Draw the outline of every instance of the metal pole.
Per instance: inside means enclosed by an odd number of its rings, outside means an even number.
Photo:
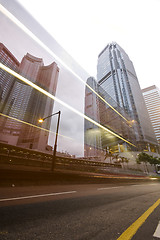
[[[59,112],[54,113],[42,119],[44,120],[53,116],[57,114],[59,114],[60,110]]]
[[[53,172],[55,167],[56,157],[57,142],[58,134],[59,127],[60,117],[61,111],[60,111],[55,114],[58,114],[57,128],[56,131],[55,141],[53,153],[52,162],[51,171]]]

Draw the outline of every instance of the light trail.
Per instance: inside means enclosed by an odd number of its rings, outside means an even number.
[[[135,147],[137,147],[136,146],[127,140],[123,138],[119,135],[115,133],[107,128],[98,123],[84,114],[72,107],[68,104],[59,99],[45,90],[35,84],[29,80],[12,70],[1,63],[0,64],[0,68],[4,70],[18,79],[32,87],[42,93],[55,101],[56,101],[68,109],[80,116],[94,124],[104,130],[110,133],[116,137],[117,137],[127,143]]]
[[[120,186],[118,187],[111,187],[99,188],[97,189],[98,191],[107,190],[119,188],[123,188],[125,186]]]
[[[0,202],[13,201],[19,200],[30,199],[36,198],[47,197],[61,195],[63,195],[77,193],[77,191],[67,191],[69,192],[64,192],[50,193],[35,195],[25,196],[17,197],[2,199],[4,198],[0,199]]]
[[[36,128],[47,132],[56,134],[56,133],[50,130],[37,126],[32,124],[19,119],[12,117],[11,116],[0,113],[1,116],[6,117],[12,120],[17,121],[19,122],[30,126]],[[59,134],[57,135],[59,136],[71,139],[73,140],[73,138]]]
[[[93,92],[106,104],[121,117],[128,123],[129,123],[129,120],[128,120],[111,105],[104,99],[93,89],[78,75],[62,60],[49,48],[37,37],[26,27],[12,14],[5,8],[0,4],[0,11],[12,21],[19,27],[35,41],[43,48],[52,56],[53,56],[56,61],[57,61],[64,67],[69,71],[79,80],[85,85]]]
[[[23,124],[25,124],[38,129],[51,133],[56,134],[56,133],[50,130],[37,126],[27,122],[21,120],[16,118],[12,117],[11,116],[0,113],[0,116],[8,118],[12,120],[17,121]],[[68,139],[75,142],[75,139],[64,135],[58,133],[58,136],[61,137]],[[67,146],[68,148],[72,146],[71,145],[70,142]],[[78,142],[78,144],[84,146],[81,142]]]

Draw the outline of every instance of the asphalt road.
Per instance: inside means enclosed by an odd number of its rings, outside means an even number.
[[[131,184],[101,184],[44,186],[0,188],[0,240],[6,240],[10,239],[17,240],[48,240],[52,239],[61,240],[108,240],[123,239],[143,240],[159,239],[153,236],[160,220],[160,201],[152,211],[148,210],[160,198],[160,183],[152,180],[151,182]],[[131,225],[131,237],[122,236]],[[137,225],[132,225],[140,216],[140,226],[136,228]],[[143,215],[147,210],[149,213],[145,221]]]

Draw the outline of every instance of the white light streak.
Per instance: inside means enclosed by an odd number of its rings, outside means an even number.
[[[14,76],[18,79],[22,81],[32,87],[55,101],[59,102],[62,105],[73,112],[82,117],[91,122],[102,129],[108,132],[129,144],[135,147],[136,147],[135,145],[123,138],[119,135],[113,132],[107,128],[98,123],[84,114],[74,108],[68,104],[59,99],[45,90],[35,84],[29,80],[12,70],[1,63],[0,64],[0,68],[4,70],[10,74]]]
[[[23,121],[19,119],[17,119],[13,117],[0,113],[0,116],[5,117],[6,117],[15,121],[17,121],[23,124],[25,124],[38,129],[42,130],[47,132],[56,134],[56,133],[50,130],[37,126],[27,122]],[[59,134],[58,133],[59,136],[67,138],[73,140],[73,138]]]
[[[56,61],[57,61],[64,67],[69,71],[79,80],[84,84],[93,92],[106,104],[121,117],[127,122],[129,121],[121,114],[115,109],[106,101],[93,89],[78,75],[67,65],[49,48],[38,38],[26,27],[15,17],[0,4],[0,11],[4,14],[19,27],[35,41],[43,48],[52,56],[54,57]]]

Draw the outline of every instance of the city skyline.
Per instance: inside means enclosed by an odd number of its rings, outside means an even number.
[[[54,0],[0,0],[0,217],[0,238],[7,239],[71,240],[90,239],[112,239],[123,240],[160,238],[160,222],[159,218],[160,200],[160,107],[159,72],[160,38],[159,31],[160,13],[160,0]]]
[[[3,33],[0,38],[6,45],[9,49],[13,50],[14,56],[22,56],[27,48],[29,47],[29,52],[34,56],[43,57],[46,66],[53,61],[56,61],[61,70],[59,77],[59,83],[57,87],[57,94],[56,96],[59,100],[55,102],[54,112],[61,110],[63,114],[61,121],[60,133],[63,137],[72,139],[72,144],[66,141],[61,141],[61,136],[59,143],[60,150],[64,150],[66,149],[74,153],[79,151],[78,156],[82,153],[83,146],[84,132],[84,117],[85,119],[84,110],[85,82],[89,76],[85,70],[79,66],[61,46],[47,33],[45,29],[40,26],[33,18],[14,1],[7,1],[11,3],[8,5],[6,1],[0,0],[4,5],[13,15],[9,15],[2,7],[1,10],[1,32]],[[8,37],[11,32],[14,33],[12,38]],[[51,121],[56,123],[56,118]],[[53,146],[53,139],[51,139],[51,142]],[[51,126],[52,130],[56,127]],[[15,21],[15,18],[20,21]],[[106,46],[104,45],[101,50]],[[21,45],[18,43],[21,42]],[[23,16],[21,15],[23,12]],[[85,60],[85,54],[84,57]]]

